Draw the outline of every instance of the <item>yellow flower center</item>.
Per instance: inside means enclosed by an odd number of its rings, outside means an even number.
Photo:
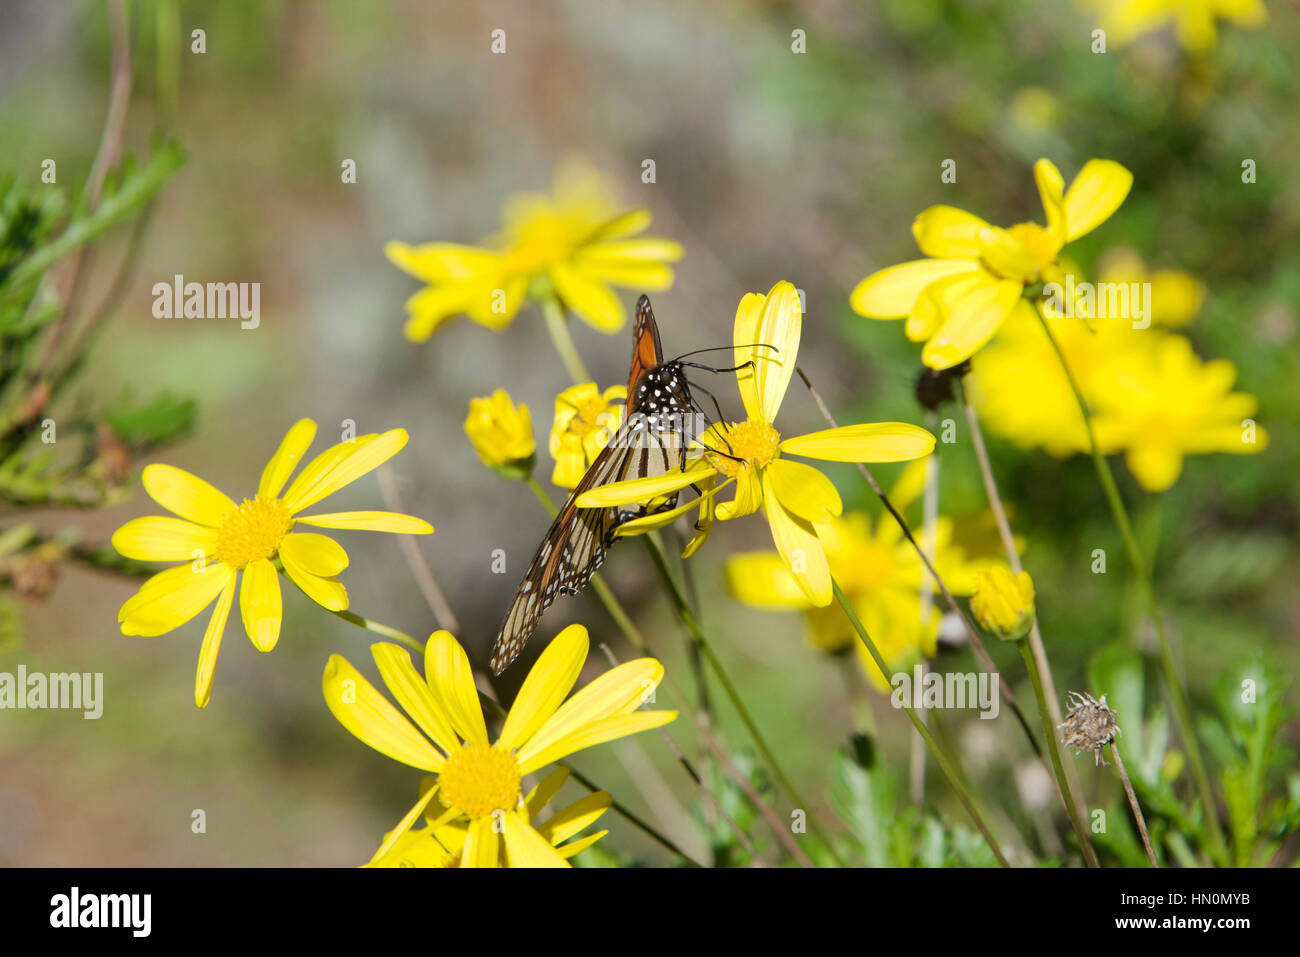
[[[1056,240],[1048,230],[1033,221],[1011,226],[1007,231],[1010,235],[1028,250],[1033,258],[1039,272],[1052,264],[1055,260],[1060,248]]]
[[[719,472],[730,477],[736,476],[742,467],[751,462],[760,468],[769,465],[779,454],[780,433],[769,423],[759,420],[748,419],[743,422],[733,424],[725,431],[719,430],[720,440],[712,446],[719,451],[707,453],[710,462]]]
[[[269,499],[256,498],[252,500],[247,499],[223,519],[217,530],[217,543],[214,559],[238,570],[253,562],[274,556],[282,541],[293,525],[293,515],[279,498]]]
[[[456,808],[473,818],[488,817],[496,810],[512,810],[519,801],[521,776],[515,757],[507,751],[486,745],[466,745],[451,755],[444,765],[440,775],[440,797],[445,804]]]

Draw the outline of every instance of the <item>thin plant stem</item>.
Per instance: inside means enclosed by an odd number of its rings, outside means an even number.
[[[335,616],[349,623],[373,633],[397,642],[415,651],[423,656],[424,646],[411,636],[401,631],[374,620],[366,618],[346,610],[330,611]]]
[[[964,384],[959,378],[957,382],[958,393],[971,433],[972,443],[990,507],[993,512],[1008,564],[1018,576],[1023,568],[992,468],[975,408],[967,400]],[[1055,741],[1055,728],[1062,722],[1062,713],[1049,662],[1044,647],[1037,618],[1031,624],[1027,640],[1037,669],[1045,685],[1047,712],[1044,718],[1044,728],[1050,743]],[[1079,777],[1073,764],[1065,764],[1064,769],[1066,786],[1061,791],[1062,799],[1068,794],[1082,795]],[[1076,803],[1071,810],[1072,820],[1083,815],[1083,806]]]
[[[563,306],[555,295],[539,297],[538,303],[543,314],[548,332],[569,376],[575,385],[586,383],[592,381],[577,350],[568,327],[568,320]]]
[[[962,622],[973,652],[988,672],[999,676],[999,692],[1016,718],[1034,752],[1046,769],[1046,756],[1034,735],[1028,720],[1016,701],[1007,681],[1000,680],[1000,672],[987,650],[978,632],[947,586],[924,549],[916,539],[904,517],[895,507],[865,464],[855,463],[859,472],[894,520],[938,587],[950,609]],[[804,371],[796,365],[796,370],[827,423],[833,428],[838,427],[834,417]]]
[[[1084,421],[1094,467],[1122,539],[1148,613],[1158,636],[1161,666],[1166,687],[1174,705],[1174,713],[1188,756],[1196,789],[1203,808],[1210,834],[1213,853],[1221,862],[1227,860],[1227,852],[1210,783],[1191,719],[1190,710],[1174,660],[1171,642],[1159,609],[1146,559],[1137,541],[1132,524],[1108,463],[1098,444],[1092,422],[1092,414],[1057,340],[1039,310],[1035,309],[1041,325],[1056,354]]]
[[[1088,867],[1099,868],[1099,862],[1089,840],[1066,775],[1054,727],[1050,722],[1050,715],[1042,678],[1033,652],[1026,640],[1021,639],[1018,644],[1033,686],[1041,718],[1048,729],[1049,750],[1056,778],[1068,816]]]
[[[460,631],[459,622],[413,536],[409,535],[397,535],[397,542],[407,564],[439,627],[455,633]],[[391,511],[400,513],[404,512],[395,477],[387,462],[378,469],[377,474],[382,497],[386,507]]]
[[[1111,741],[1111,748],[1115,761],[1116,770],[1123,784],[1125,792],[1135,819],[1143,845],[1152,868],[1159,868],[1159,864],[1151,844],[1145,820],[1130,779],[1128,775],[1120,754],[1117,742]]]
[[[903,707],[918,733],[926,743],[942,772],[947,779],[1000,865],[1004,867],[1010,866],[1000,849],[999,845],[984,821],[954,766],[925,723],[910,704],[904,701]],[[846,616],[869,652],[882,674],[889,674],[889,668],[874,642],[868,634],[836,580],[832,577],[832,586],[834,594]]]
[[[672,575],[665,555],[660,545],[650,535],[642,536],[676,608],[679,619],[689,632],[712,670],[766,763],[797,806],[805,811],[809,827],[822,842],[831,856],[840,867],[847,866],[812,814],[810,804],[806,802],[776,758],[708,640],[691,609],[679,584]]]

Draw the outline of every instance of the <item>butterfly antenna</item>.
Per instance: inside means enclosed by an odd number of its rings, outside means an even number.
[[[670,361],[677,362],[689,357],[709,352],[720,351],[728,349],[743,348],[768,348],[779,352],[779,348],[771,344],[761,343],[752,343],[739,346],[732,345],[706,348],[691,351],[677,357]]]

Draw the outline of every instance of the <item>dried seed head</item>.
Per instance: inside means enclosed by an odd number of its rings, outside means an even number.
[[[1087,751],[1094,751],[1096,763],[1106,765],[1101,751],[1122,733],[1115,719],[1116,712],[1107,706],[1105,693],[1099,701],[1086,693],[1070,692],[1067,699],[1069,710],[1064,720],[1058,727],[1063,733],[1063,743],[1078,754]]]

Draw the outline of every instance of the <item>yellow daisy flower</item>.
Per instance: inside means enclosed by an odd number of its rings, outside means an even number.
[[[1033,169],[1048,225],[1026,222],[1003,230],[963,210],[941,204],[924,210],[913,223],[913,235],[926,258],[888,267],[862,280],[850,295],[851,308],[865,317],[880,319],[907,318],[905,332],[910,340],[923,343],[922,362],[933,369],[947,369],[969,359],[994,336],[1030,284],[1063,280],[1059,257],[1062,247],[1098,227],[1122,204],[1132,184],[1132,173],[1111,160],[1093,159],[1085,165],[1067,191],[1060,173],[1049,160],[1040,158]]]
[[[558,169],[554,195],[524,194],[514,196],[504,205],[502,231],[486,240],[486,248],[436,242],[413,246],[393,240],[384,250],[390,262],[428,285],[408,299],[405,335],[413,342],[425,342],[447,318],[463,313],[487,328],[504,329],[533,294],[533,282],[542,281],[571,310],[600,332],[612,333],[621,329],[626,317],[624,306],[610,286],[629,287],[652,293],[671,287],[674,276],[670,264],[683,258],[682,245],[668,239],[635,236],[650,226],[651,214],[643,208],[619,210],[608,184],[585,164],[567,163]]]
[[[424,677],[417,672],[406,649],[383,641],[370,646],[382,679],[407,716],[391,704],[346,659],[334,654],[326,664],[322,685],[327,705],[342,725],[366,744],[397,761],[435,774],[437,779],[375,853],[374,860],[384,860],[435,798],[447,809],[432,822],[435,829],[455,821],[464,822],[465,836],[460,859],[464,867],[516,867],[569,866],[555,846],[555,833],[532,823],[537,812],[522,790],[522,778],[577,751],[665,724],[676,717],[676,711],[640,711],[663,677],[662,664],[646,657],[610,669],[565,701],[581,672],[589,649],[587,630],[571,624],[548,645],[528,674],[495,742],[490,743],[468,656],[448,631],[431,634],[424,653]]]
[[[240,576],[239,607],[246,633],[258,651],[270,651],[278,641],[282,619],[282,601],[276,563],[304,593],[331,612],[348,608],[347,591],[335,576],[350,564],[346,552],[335,540],[317,533],[293,531],[297,524],[344,530],[368,530],[407,534],[430,534],[434,529],[420,518],[383,511],[355,511],[304,515],[300,513],[384,463],[405,445],[408,434],[402,429],[362,436],[327,449],[306,465],[286,491],[282,491],[316,434],[316,423],[306,418],[293,425],[264,470],[255,497],[239,504],[208,483],[172,465],[152,464],[143,469],[142,482],[150,498],[179,517],[152,516],[134,519],[113,533],[112,546],[128,559],[184,563],[153,576],[120,609],[118,617],[123,635],[157,636],[180,627],[217,601],[200,650],[195,689],[195,705],[205,707],[210,697],[217,654]]]
[[[535,452],[535,446],[530,413],[527,405],[521,403],[516,407],[505,390],[498,389],[489,397],[471,399],[464,430],[484,464],[509,478],[522,478],[531,473]]]
[[[385,854],[373,857],[365,867],[417,867],[440,868],[459,867],[469,828],[468,822],[461,820],[439,823],[450,809],[435,797],[424,813],[424,826],[411,829],[401,834],[387,833],[381,847],[389,847]],[[562,858],[568,861],[609,833],[604,830],[573,840],[569,840],[598,820],[612,804],[611,795],[598,790],[554,813],[536,826],[537,831],[548,840]],[[539,819],[543,810],[555,797],[569,776],[568,768],[559,767],[553,771],[528,793],[525,799],[530,819]],[[421,796],[436,785],[436,777],[425,777],[421,783]],[[502,866],[510,866],[503,856],[498,863]]]
[[[749,293],[739,303],[734,326],[735,365],[751,364],[737,372],[737,380],[747,419],[724,428],[713,426],[701,441],[704,449],[684,470],[675,470],[660,477],[612,483],[582,494],[577,503],[582,507],[606,507],[633,501],[646,501],[703,481],[706,502],[725,485],[736,483],[735,500],[716,505],[716,518],[727,521],[764,509],[778,551],[806,596],[817,606],[828,606],[832,598],[830,572],[816,526],[840,515],[843,507],[833,483],[818,469],[785,457],[791,455],[838,462],[899,462],[922,457],[932,452],[936,439],[923,428],[898,422],[851,425],[784,439],[773,423],[795,369],[803,315],[795,287],[781,280],[765,295]],[[635,534],[662,526],[697,505],[693,502],[673,510],[624,523],[619,534]],[[702,540],[699,536],[687,551],[691,553]]]
[[[1268,12],[1262,0],[1094,0],[1093,5],[1099,12],[1102,24],[1114,44],[1124,47],[1144,35],[1158,31],[1172,24],[1180,45],[1189,52],[1204,53],[1214,46],[1217,38],[1216,19],[1222,19],[1242,28],[1258,28],[1268,22]]]
[[[626,399],[627,386],[612,386],[601,393],[595,383],[585,383],[567,388],[557,396],[553,423],[549,441],[549,451],[555,461],[552,478],[554,484],[571,490],[576,486],[619,428]]]
[[[1227,360],[1201,361],[1185,337],[1170,334],[1154,341],[1150,349],[1128,355],[1112,369],[1103,389],[1097,389],[1095,401],[1095,429],[1099,446],[1106,452],[1125,450],[1126,464],[1142,486],[1153,493],[1167,490],[1180,476],[1185,455],[1218,452],[1252,454],[1264,451],[1270,438],[1266,429],[1253,421],[1259,404],[1251,394],[1230,391],[1237,376],[1235,366]]]

